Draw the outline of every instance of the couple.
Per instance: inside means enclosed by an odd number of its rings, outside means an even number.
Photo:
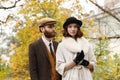
[[[51,18],[44,18],[39,21],[39,29],[41,33],[42,31],[42,37],[38,40],[34,42],[29,45],[29,64],[30,74],[31,80],[92,80],[92,76],[91,72],[93,72],[95,67],[96,61],[96,59],[91,46],[89,42],[83,36],[83,34],[81,30],[80,29],[82,25],[82,21],[74,17],[68,17],[63,25],[64,32],[63,30],[63,36],[62,40],[59,44],[55,41],[53,39],[56,35],[54,24],[56,23],[56,20],[55,20]]]

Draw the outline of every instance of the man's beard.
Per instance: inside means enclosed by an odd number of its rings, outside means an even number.
[[[48,32],[46,29],[44,33],[45,37],[50,38],[54,38],[56,36],[56,32],[55,31],[51,32]]]

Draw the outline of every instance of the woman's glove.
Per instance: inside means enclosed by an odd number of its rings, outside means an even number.
[[[80,64],[80,65],[87,66],[89,65],[89,61],[88,61],[84,59],[83,60]]]
[[[76,56],[73,60],[76,64],[77,64],[84,59],[84,55],[85,57],[83,50],[80,52],[78,52]]]

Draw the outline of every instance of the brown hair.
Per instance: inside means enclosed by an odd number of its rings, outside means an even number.
[[[75,39],[80,38],[83,36],[83,33],[80,29],[80,27],[77,27],[78,30],[76,36],[75,34]],[[65,27],[63,31],[63,36],[66,37],[73,37],[68,33],[67,28],[69,27]],[[78,26],[79,26],[79,25],[78,24]]]

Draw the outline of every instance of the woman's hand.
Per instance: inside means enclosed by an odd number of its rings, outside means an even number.
[[[80,53],[79,51],[76,56],[73,60],[76,64],[77,64],[83,60],[85,55],[84,54],[83,49]]]

